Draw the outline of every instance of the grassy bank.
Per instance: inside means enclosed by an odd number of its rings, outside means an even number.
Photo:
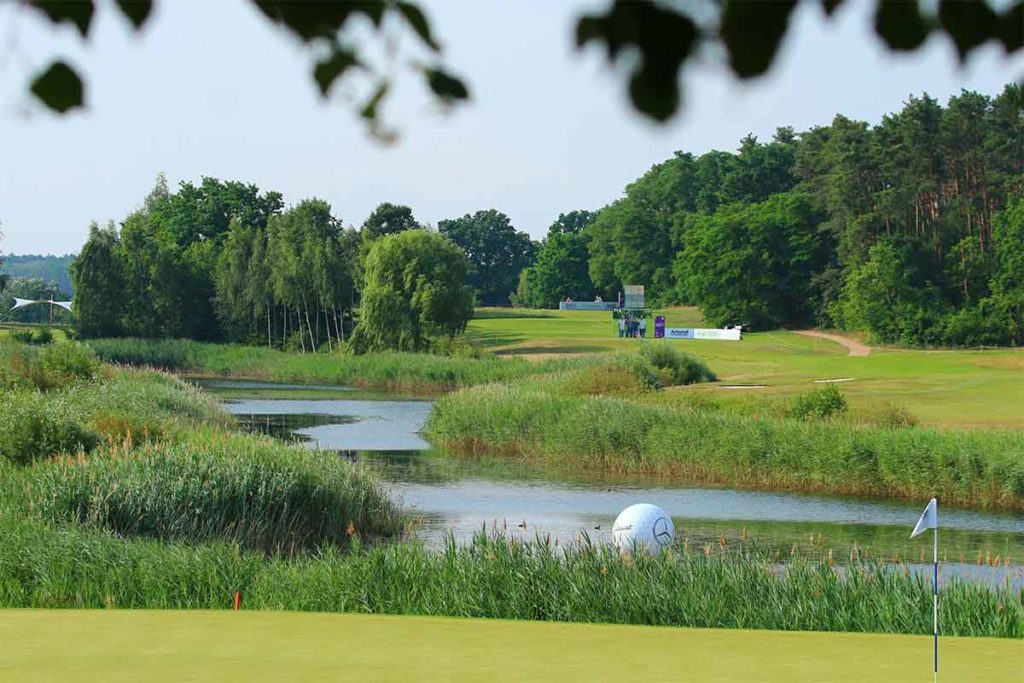
[[[466,454],[502,453],[522,458],[535,458],[569,469],[601,468],[624,473],[650,473],[681,480],[764,488],[928,500],[933,494],[948,504],[1011,510],[1024,510],[1024,432],[867,427],[840,420],[803,420],[781,417],[757,417],[690,406],[653,405],[629,398],[569,395],[555,388],[488,385],[465,390],[440,398],[425,427],[431,441]]]
[[[698,357],[715,370],[722,382],[700,390],[724,401],[741,400],[745,394],[783,401],[811,387],[814,380],[848,378],[841,384],[853,411],[875,411],[891,405],[903,407],[927,426],[978,428],[1024,428],[1024,383],[1018,381],[1024,371],[1024,353],[1019,349],[951,350],[920,350],[873,348],[869,356],[853,357],[839,344],[786,331],[744,333],[742,341],[670,340],[662,342]],[[466,333],[473,343],[504,357],[546,359],[593,353],[616,353],[637,347],[637,340],[617,338],[609,313],[578,311],[524,311],[509,309],[478,309]],[[666,316],[668,327],[706,327],[695,308],[673,308],[656,312]],[[761,388],[726,390],[723,385],[756,385]]]
[[[214,399],[171,376],[151,371],[116,369],[101,365],[86,346],[65,342],[34,349],[5,342],[0,345],[0,377],[5,388],[0,394],[0,513],[17,528],[40,534],[46,529],[95,529],[125,539],[145,538],[192,543],[222,541],[267,553],[296,554],[328,545],[342,547],[357,533],[368,539],[400,533],[401,514],[372,477],[353,464],[260,437],[233,432],[234,420],[222,411]]]
[[[521,360],[511,362],[492,356],[478,358],[406,353],[383,353],[359,355],[337,353],[302,354],[249,346],[212,344],[183,340],[105,339],[88,342],[102,360],[112,363],[152,367],[179,372],[287,382],[350,385],[417,391],[441,391],[493,381],[505,381],[551,370],[551,364],[534,364]]]

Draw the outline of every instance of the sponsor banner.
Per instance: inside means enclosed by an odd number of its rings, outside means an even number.
[[[692,328],[664,328],[664,337],[670,339],[693,339],[716,340],[741,340],[741,329],[714,329]]]
[[[616,302],[579,301],[564,302],[564,301],[559,303],[559,310],[577,310],[600,311],[610,311],[615,310],[617,306]]]

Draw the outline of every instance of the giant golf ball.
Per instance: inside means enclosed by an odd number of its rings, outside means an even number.
[[[612,536],[615,547],[622,551],[630,551],[635,548],[645,551],[652,556],[656,556],[674,541],[674,525],[668,514],[661,508],[652,504],[643,503],[630,506],[621,512],[614,522]]]

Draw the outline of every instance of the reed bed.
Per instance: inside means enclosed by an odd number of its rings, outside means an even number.
[[[401,531],[401,515],[372,476],[352,464],[331,456],[248,436],[235,436],[209,430],[179,442],[147,444],[137,448],[116,446],[87,457],[64,458],[37,465],[23,477],[28,508],[52,523],[70,522],[111,531],[122,537],[142,536],[164,540],[186,540],[197,543],[218,539],[233,542],[244,548],[291,555],[328,545],[343,546],[351,535],[360,533],[368,537],[394,536]]]
[[[1004,430],[972,431],[866,427],[840,421],[816,421],[740,415],[719,411],[652,405],[619,398],[576,396],[530,387],[491,385],[463,390],[439,399],[425,427],[431,441],[467,455],[495,453],[538,459],[573,470],[596,467],[624,473],[649,473],[685,480],[762,488],[915,499],[938,496],[947,504],[1011,510],[1024,510],[1024,432]]]
[[[837,569],[824,562],[799,561],[782,566],[772,556],[677,551],[656,559],[640,555],[622,556],[610,548],[582,543],[559,547],[541,540],[526,542],[480,533],[472,543],[432,550],[415,543],[355,547],[345,554],[329,548],[318,554],[294,559],[270,558],[223,544],[192,546],[136,540],[128,543],[98,532],[0,521],[0,607],[228,608],[235,591],[243,592],[243,608],[478,617],[512,619],[759,629],[931,633],[931,580],[903,569],[865,563]],[[1024,592],[951,580],[943,585],[939,611],[944,635],[1024,637]]]

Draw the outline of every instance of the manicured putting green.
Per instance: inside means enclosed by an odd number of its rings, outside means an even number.
[[[261,612],[0,610],[0,681],[102,681],[267,680],[280,681],[341,680],[504,680],[539,681],[600,680],[787,681],[931,681],[931,638],[914,636],[693,629],[382,616]],[[947,681],[1019,682],[1024,679],[1024,642],[1019,640],[943,638],[940,676]]]

